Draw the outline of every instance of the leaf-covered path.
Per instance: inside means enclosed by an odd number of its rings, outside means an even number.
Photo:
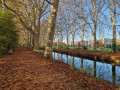
[[[83,88],[74,81],[67,77],[65,73],[59,71],[57,67],[52,63],[51,62],[51,61],[47,59],[41,54],[36,53],[26,48],[22,47],[17,47],[14,51],[12,55],[5,55],[1,58],[0,59],[0,90],[58,90],[83,90],[86,88]]]

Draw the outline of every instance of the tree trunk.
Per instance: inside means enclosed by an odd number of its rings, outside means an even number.
[[[94,24],[94,50],[96,50],[96,21]]]
[[[29,31],[27,34],[27,47],[30,48],[30,37],[29,39],[30,35],[29,37]]]
[[[72,39],[72,45],[74,49],[74,41],[75,31],[73,26],[73,30]]]
[[[61,33],[61,47],[63,46],[62,42],[63,44],[63,39],[62,32]]]
[[[30,33],[30,50],[32,47],[32,38]]]
[[[68,38],[68,34],[67,36],[67,49],[69,44]]]
[[[114,48],[112,48],[113,50],[111,51],[116,52],[116,28],[114,24],[113,26],[113,42],[111,43],[113,43],[112,47]]]
[[[83,28],[82,33],[81,44],[81,50],[83,50],[83,44],[84,34],[84,30]]]
[[[51,13],[50,14],[48,27],[47,32],[47,37],[45,51],[44,56],[48,58],[52,58],[52,54],[53,48],[52,47],[53,43],[53,39],[55,31],[55,24],[57,13],[57,11],[59,0],[53,0],[52,2],[51,9]]]
[[[74,49],[74,36],[73,34],[72,39],[73,42],[72,45]]]
[[[57,49],[59,46],[59,34],[57,32]]]
[[[61,48],[63,45],[63,38],[61,34]]]
[[[32,35],[32,51],[34,48],[34,39]]]
[[[112,47],[112,51],[115,52],[116,52],[116,28],[115,24],[116,18],[116,1],[112,2],[114,3],[114,7],[113,5],[114,10],[113,15],[114,15],[113,18],[113,23],[112,21],[113,27],[113,42],[111,43],[113,43]]]
[[[83,44],[84,34],[83,21],[83,11],[82,4],[82,0],[81,1],[81,24],[82,32],[81,45],[81,50],[83,50]]]
[[[35,52],[39,52],[39,34],[36,34],[36,36],[34,36],[34,46],[33,51]]]

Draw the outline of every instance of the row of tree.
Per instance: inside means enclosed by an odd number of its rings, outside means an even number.
[[[23,38],[25,42],[22,42],[27,46],[33,48],[33,51],[38,51],[41,44],[45,43],[45,54],[43,54],[47,57],[51,57],[52,55],[52,46],[53,40],[57,35],[57,40],[58,42],[60,37],[62,43],[64,34],[66,36],[67,44],[68,46],[69,40],[69,35],[72,35],[72,43],[74,48],[74,42],[75,36],[80,36],[82,45],[82,50],[83,48],[83,41],[86,34],[89,38],[91,33],[94,38],[94,50],[96,50],[96,41],[97,37],[96,35],[98,30],[103,31],[106,27],[110,26],[113,32],[113,50],[115,53],[116,49],[116,27],[119,26],[115,24],[119,22],[117,22],[117,18],[119,19],[120,12],[119,14],[120,3],[119,0],[59,0],[18,0],[14,0],[14,2],[11,0],[2,0],[1,4],[10,11],[17,16],[15,20],[17,22],[16,25],[22,34],[22,38]],[[108,22],[105,21],[109,20],[108,21]],[[59,4],[59,9],[58,7]],[[57,20],[56,18],[57,15]],[[77,32],[79,31],[80,33]]]
[[[80,36],[81,40],[81,47],[83,50],[83,41],[85,36],[90,39],[92,36],[95,43],[94,44],[94,50],[96,50],[97,43],[97,39],[104,35],[102,34],[107,33],[107,30],[112,31],[113,36],[110,36],[114,39],[113,40],[112,44],[113,42],[112,48],[114,53],[116,50],[116,31],[119,27],[120,25],[119,21],[120,17],[119,8],[120,10],[120,4],[119,0],[65,0],[60,2],[58,11],[57,24],[58,24],[56,28],[56,36],[59,37],[57,36],[62,37],[60,38],[59,41],[63,39],[62,38],[64,36],[66,37],[67,45],[68,46],[70,40],[69,39],[70,36],[72,36],[72,45],[74,48],[74,40],[75,36]],[[58,38],[57,37],[57,42],[58,40]],[[63,35],[64,33],[66,35]],[[62,32],[63,34],[60,33]],[[77,33],[80,32],[79,34]]]

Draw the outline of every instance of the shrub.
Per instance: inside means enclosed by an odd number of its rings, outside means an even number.
[[[110,43],[109,46],[110,49],[112,47]]]
[[[87,49],[87,46],[83,46],[83,49]]]
[[[0,24],[0,28],[1,26],[0,31],[0,54],[6,53],[8,50],[13,48],[18,45],[17,44],[18,37],[17,32],[15,30],[15,25],[12,19],[13,19],[14,16],[7,11],[5,10],[3,13],[1,10],[0,15],[0,19],[1,17]]]
[[[3,36],[4,37],[0,37],[0,55],[2,55],[2,54],[7,52],[8,51],[9,43],[9,39],[8,38]]]
[[[100,48],[101,51],[105,51],[104,50],[103,46],[102,48]]]
[[[118,46],[117,46],[116,50],[119,51],[120,51],[120,45]]]

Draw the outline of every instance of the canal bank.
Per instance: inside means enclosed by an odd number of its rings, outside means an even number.
[[[102,62],[106,62],[114,65],[120,65],[120,52],[113,53],[109,52],[99,51],[83,50],[81,51],[78,49],[66,49],[63,48],[59,49],[55,49],[52,51],[56,52],[70,55],[84,58],[88,59],[95,60]]]

